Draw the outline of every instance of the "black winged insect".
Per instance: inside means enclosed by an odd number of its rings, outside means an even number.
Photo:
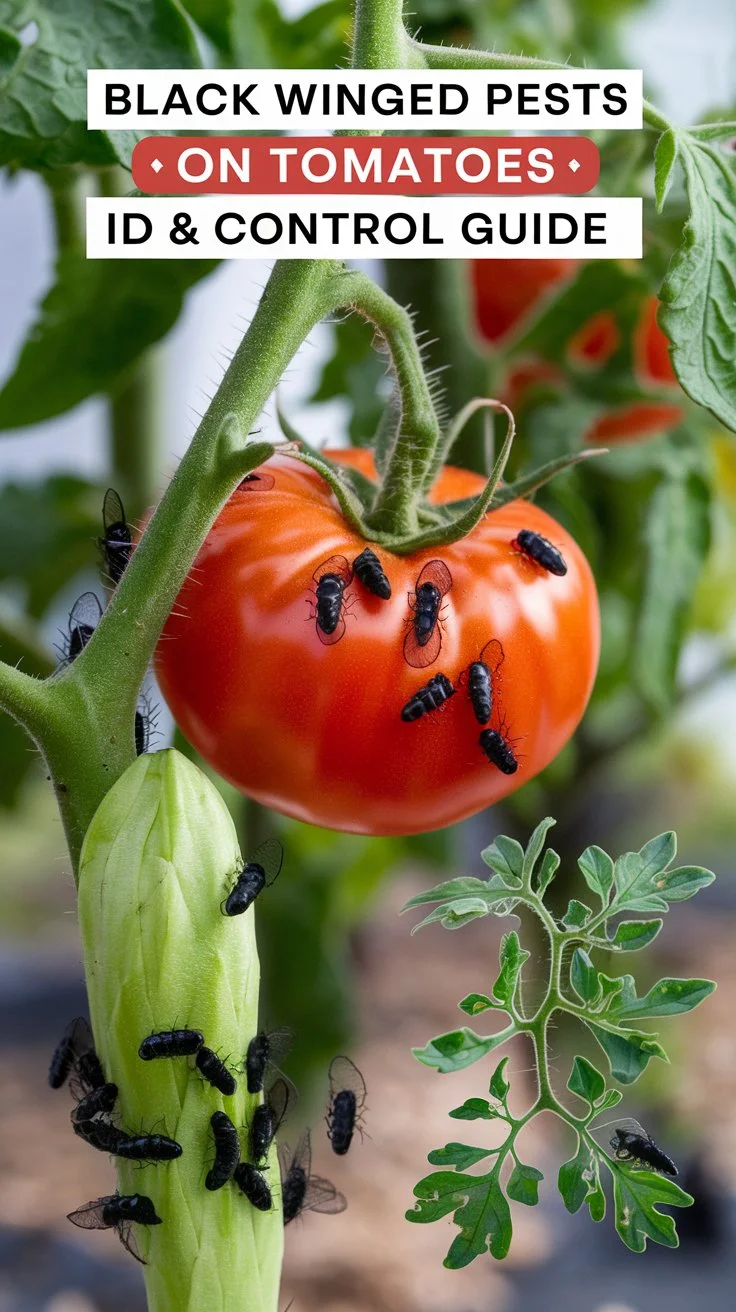
[[[341,639],[345,632],[346,589],[352,581],[353,571],[344,555],[334,555],[320,564],[314,572],[315,594],[312,617],[316,622],[317,635],[324,645],[333,645]]]
[[[63,637],[60,651],[62,667],[72,663],[79,655],[90,640],[102,616],[102,606],[96,594],[90,591],[81,595],[75,602],[69,614],[67,633]]]
[[[351,1059],[345,1056],[337,1056],[332,1061],[329,1070],[330,1096],[327,1115],[327,1132],[334,1152],[339,1155],[345,1155],[350,1148],[356,1128],[361,1132],[361,1116],[365,1107],[366,1095],[366,1085],[362,1075]]]
[[[122,1195],[117,1193],[90,1201],[68,1215],[67,1219],[75,1225],[84,1229],[116,1229],[120,1241],[126,1249],[136,1260],[145,1264],[132,1241],[131,1232],[133,1224],[148,1226],[161,1224],[162,1220],[156,1213],[152,1200],[144,1195]]]
[[[310,1210],[328,1214],[334,1214],[344,1211],[347,1206],[347,1200],[329,1181],[321,1177],[311,1175],[311,1137],[308,1129],[301,1137],[293,1156],[286,1145],[279,1152],[282,1182],[282,1196],[284,1225],[288,1224],[304,1212]]]
[[[75,1134],[91,1147],[114,1156],[140,1162],[160,1162],[174,1160],[182,1155],[182,1147],[178,1142],[163,1135],[132,1135],[102,1119],[74,1120],[73,1125]]]
[[[221,905],[222,914],[230,917],[242,914],[249,908],[265,887],[271,886],[279,875],[283,861],[283,847],[274,837],[263,842],[249,860],[238,873],[235,882],[226,898]]]
[[[451,681],[445,674],[441,672],[430,678],[427,684],[418,689],[407,702],[401,710],[401,719],[405,722],[413,722],[443,707],[456,691]]]
[[[278,1064],[288,1052],[293,1041],[293,1032],[286,1026],[270,1032],[260,1030],[249,1042],[244,1063],[248,1092],[252,1094],[263,1090],[266,1072]]]
[[[139,1057],[145,1061],[193,1055],[202,1047],[204,1040],[201,1032],[191,1029],[175,1029],[150,1034],[142,1040],[138,1052]]]
[[[126,519],[121,498],[114,489],[108,488],[103,499],[103,535],[98,541],[109,578],[114,587],[119,582],[129,562],[132,552],[132,531]]]
[[[237,1082],[225,1063],[212,1049],[203,1045],[198,1049],[195,1059],[195,1065],[205,1079],[224,1096],[231,1096],[236,1092]]]
[[[365,548],[353,562],[353,571],[360,582],[367,590],[380,599],[387,600],[391,597],[391,584],[376,553],[370,548]]]
[[[264,1101],[255,1108],[249,1128],[249,1145],[250,1155],[254,1163],[258,1165],[265,1161],[275,1135],[286,1117],[294,1096],[293,1087],[281,1076],[274,1083],[266,1095]]]
[[[49,1067],[48,1080],[49,1086],[54,1090],[62,1087],[71,1073],[76,1058],[80,1050],[80,1038],[84,1044],[88,1034],[90,1043],[91,1037],[88,1024],[81,1016],[70,1022],[53,1053]]]
[[[508,741],[500,730],[492,729],[483,729],[479,736],[479,744],[487,759],[503,773],[507,775],[514,774],[518,768],[518,760]]]
[[[548,572],[559,577],[565,576],[567,572],[567,565],[560,551],[547,539],[532,530],[522,528],[517,535],[512,544],[526,557],[542,567]]]
[[[674,1177],[678,1175],[678,1170],[672,1159],[657,1145],[649,1134],[636,1121],[630,1122],[637,1126],[637,1130],[616,1129],[610,1140],[610,1145],[617,1160],[627,1161],[644,1168],[649,1168],[666,1175]]]
[[[80,1087],[80,1096],[76,1106],[70,1115],[73,1123],[80,1123],[90,1122],[97,1116],[107,1116],[113,1111],[118,1095],[118,1086],[113,1083],[106,1083],[101,1086],[92,1090],[84,1095]],[[76,1091],[72,1081],[72,1092]]]
[[[409,665],[416,668],[425,668],[434,663],[439,656],[442,640],[442,626],[441,611],[442,601],[452,587],[452,577],[448,568],[443,561],[436,559],[428,562],[422,569],[417,579],[414,592],[409,598],[410,615],[409,626],[404,643],[404,656]]]
[[[272,474],[264,472],[252,472],[245,475],[238,486],[237,491],[242,492],[261,492],[270,490],[274,487],[275,481]]]
[[[234,1172],[233,1179],[239,1189],[258,1210],[267,1211],[272,1207],[272,1197],[269,1185],[261,1171],[248,1162],[240,1162]]]
[[[100,1088],[106,1084],[103,1068],[94,1048],[94,1042],[89,1023],[84,1017],[77,1017],[69,1024],[52,1056],[49,1071],[48,1081],[51,1088],[61,1088],[73,1070],[76,1078],[75,1096],[82,1097]]]
[[[215,1151],[214,1161],[205,1179],[205,1188],[210,1191],[215,1191],[221,1188],[232,1178],[240,1160],[240,1147],[238,1131],[226,1113],[217,1110],[210,1119]]]
[[[476,661],[471,662],[467,671],[467,681],[468,693],[477,721],[482,725],[488,724],[492,715],[495,693],[494,682],[504,658],[504,650],[498,639],[491,639],[485,645]]]

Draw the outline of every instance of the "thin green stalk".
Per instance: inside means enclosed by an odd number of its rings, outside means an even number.
[[[110,466],[116,488],[122,496],[128,516],[134,519],[144,514],[153,502],[160,487],[163,471],[158,380],[160,368],[160,352],[155,349],[147,351],[110,396]]]

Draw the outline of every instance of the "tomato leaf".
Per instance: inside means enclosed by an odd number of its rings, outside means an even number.
[[[667,1061],[667,1055],[654,1035],[634,1030],[608,1030],[586,1018],[585,1022],[606,1054],[613,1077],[623,1084],[630,1084],[637,1080],[653,1056]]]
[[[589,888],[598,895],[603,906],[607,904],[613,881],[614,864],[612,858],[599,847],[590,845],[581,855],[578,860],[578,866],[582,873]]]
[[[457,929],[473,920],[488,915],[490,910],[487,902],[479,898],[460,898],[437,907],[419,923],[412,927],[411,933],[413,937],[420,929],[437,922],[447,929]]]
[[[471,993],[461,1000],[458,1007],[468,1015],[472,1016],[481,1013],[486,1010],[494,1008],[496,1005],[493,1000],[486,995],[475,993]]]
[[[593,1003],[599,994],[598,972],[586,951],[581,948],[576,948],[571,960],[570,973],[571,985],[580,998],[587,1003]]]
[[[461,1106],[452,1110],[448,1113],[451,1118],[462,1120],[475,1120],[480,1119],[489,1120],[498,1118],[499,1113],[497,1108],[492,1107],[488,1100],[476,1097],[467,1099]]]
[[[637,1169],[623,1163],[615,1162],[612,1167],[617,1232],[627,1247],[636,1252],[644,1251],[648,1240],[673,1249],[679,1244],[674,1218],[657,1210],[658,1206],[690,1206],[695,1200],[674,1182],[652,1171]]]
[[[708,483],[698,472],[666,474],[653,493],[649,504],[644,534],[646,566],[638,620],[633,662],[633,672],[639,690],[654,710],[661,713],[671,704],[675,694],[677,666],[686,620],[698,580],[710,546],[711,532],[711,493]]]
[[[605,1090],[605,1081],[603,1076],[585,1057],[575,1056],[572,1069],[567,1085],[569,1090],[589,1103],[591,1107],[604,1097]]]
[[[32,22],[38,26],[35,41],[15,47],[15,56],[0,85],[0,165],[44,169],[80,164],[99,166],[119,162],[127,166],[138,134],[126,131],[86,131],[86,77],[88,69],[194,68],[200,64],[190,27],[173,0],[19,0],[0,0],[0,26],[8,30],[5,40],[6,55],[12,52],[11,40]]]
[[[474,877],[459,877],[441,883],[430,889],[416,895],[406,902],[401,909],[402,913],[412,908],[434,902],[439,902],[457,898],[482,897],[491,892],[495,892],[497,888],[502,896],[506,896],[504,886],[498,881],[490,881],[478,879]]]
[[[559,867],[561,858],[553,849],[549,848],[544,854],[542,861],[539,867],[537,878],[536,893],[539,898],[543,898],[547,888],[552,881]]]
[[[520,887],[523,878],[524,862],[524,851],[517,841],[501,835],[495,839],[492,844],[481,852],[481,857],[485,864],[491,868],[507,888],[516,889]]]
[[[505,1071],[508,1061],[508,1057],[503,1057],[496,1067],[489,1083],[489,1091],[492,1097],[505,1104],[510,1086],[505,1076]]]
[[[655,151],[655,164],[654,187],[657,210],[661,213],[672,182],[673,169],[677,159],[678,147],[678,135],[675,130],[669,129],[662,134],[657,143]]]
[[[561,922],[566,929],[578,929],[583,927],[590,919],[592,915],[592,910],[585,904],[575,899],[571,899]]]
[[[587,1144],[578,1135],[578,1146],[575,1155],[561,1165],[558,1175],[558,1189],[568,1213],[575,1214],[586,1200],[594,1177],[593,1156]]]
[[[506,1184],[506,1191],[510,1199],[528,1206],[538,1205],[538,1185],[543,1178],[543,1173],[536,1168],[517,1161]]]
[[[677,846],[675,833],[669,831],[653,839],[636,852],[625,853],[615,861],[614,872],[615,891],[610,913],[626,910],[637,911],[668,911],[668,903],[684,901],[714,881],[714,873],[699,867],[683,867],[672,870],[668,869],[675,857]]]
[[[503,935],[501,940],[499,960],[500,964],[500,972],[492,989],[492,995],[499,1002],[507,1005],[512,1003],[516,990],[520,973],[525,962],[531,956],[528,951],[521,949],[519,938],[515,930]]]
[[[556,824],[556,820],[551,817],[547,817],[537,825],[531,836],[524,853],[522,865],[522,876],[530,884],[538,861],[544,847],[547,834],[552,827]]]
[[[444,1148],[431,1151],[428,1155],[428,1161],[433,1165],[443,1167],[453,1167],[459,1171],[463,1171],[494,1154],[496,1150],[481,1149],[459,1143],[454,1142],[445,1144]]]
[[[663,920],[660,918],[646,921],[631,920],[619,923],[613,937],[610,941],[612,946],[624,951],[636,951],[648,946],[656,937],[662,928]]]
[[[0,392],[0,429],[12,429],[36,423],[65,412],[90,396],[108,390],[149,345],[161,339],[177,321],[187,289],[214,269],[216,262],[192,260],[86,260],[84,253],[73,249],[62,253],[57,263],[55,283],[41,305],[39,315],[16,362],[14,370]]]
[[[412,1049],[414,1055],[419,1061],[441,1073],[447,1073],[465,1068],[473,1064],[509,1038],[512,1032],[510,1027],[493,1036],[481,1037],[466,1027],[437,1036],[423,1048]]]
[[[418,1204],[405,1214],[407,1220],[419,1223],[427,1223],[441,1219],[453,1212],[455,1222],[461,1229],[461,1233],[453,1242],[443,1265],[452,1269],[460,1269],[488,1251],[499,1261],[507,1255],[512,1237],[512,1228],[510,1210],[499,1181],[497,1170],[485,1176],[458,1175],[447,1172],[437,1172],[419,1181],[413,1190]]]
[[[736,335],[736,300],[733,269],[736,262],[736,178],[732,161],[716,147],[685,132],[677,132],[677,150],[684,172],[691,213],[683,231],[682,244],[674,255],[660,293],[660,322],[672,345],[671,356],[676,375],[683,389],[699,404],[710,410],[728,429],[736,430],[736,375],[733,368],[733,342]],[[660,195],[663,175],[669,178],[672,165],[666,163],[671,146],[667,145],[660,169]]]
[[[641,998],[637,997],[635,983],[632,975],[623,976],[624,988],[608,1009],[607,1016],[620,1020],[651,1018],[680,1014],[694,1009],[714,991],[717,985],[711,980],[699,979],[662,978]]]

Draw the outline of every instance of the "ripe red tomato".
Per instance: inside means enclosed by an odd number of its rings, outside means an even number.
[[[345,634],[332,645],[322,644],[314,617],[314,573],[330,556],[342,555],[351,563],[367,545],[341,517],[326,481],[289,455],[277,455],[263,468],[264,484],[248,482],[232,496],[214,525],[177,600],[156,655],[156,670],[164,695],[182,731],[211,765],[245,794],[292,817],[341,830],[382,835],[421,832],[456,822],[491,804],[533,776],[558,754],[581,719],[594,681],[599,653],[599,612],[593,575],[578,546],[558,524],[534,505],[518,501],[491,513],[468,537],[449,546],[402,557],[376,548],[393,589],[389,601],[378,599],[354,578],[346,591]],[[485,758],[466,682],[443,708],[409,724],[401,720],[402,707],[432,675],[442,672],[455,684],[493,637],[503,645],[504,659],[495,681],[496,707],[491,727],[502,728],[520,762],[517,774],[505,776]],[[432,559],[441,559],[451,571],[452,586],[442,603],[440,656],[424,670],[408,664],[403,649],[419,570]],[[565,577],[554,577],[511,545],[523,527],[543,534],[561,550],[568,567]],[[436,502],[478,493],[484,480],[466,470],[446,469],[433,492]],[[370,475],[374,471],[370,453],[355,450],[330,454]]]

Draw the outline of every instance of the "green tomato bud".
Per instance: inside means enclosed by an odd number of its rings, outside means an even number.
[[[241,1157],[248,1158],[245,1128],[260,1097],[247,1094],[245,1078],[236,1072],[237,1093],[226,1098],[201,1078],[191,1056],[143,1061],[138,1054],[140,1042],[149,1034],[175,1028],[200,1029],[207,1045],[232,1066],[241,1065],[249,1039],[257,1032],[259,972],[253,908],[237,918],[224,917],[220,908],[241,864],[235,828],[221,796],[205,775],[179,752],[168,750],[138,758],[105,796],[86,833],[80,862],[79,909],[93,1032],[107,1079],[118,1085],[117,1122],[131,1133],[161,1133],[178,1140],[184,1152],[178,1160],[143,1167],[117,1159],[120,1192],[149,1195],[163,1224],[134,1227],[133,1237],[144,1261],[150,1312],[276,1312],[283,1244],[279,1174],[273,1147],[266,1171],[275,1206],[265,1213],[256,1210],[231,1181],[215,1193],[205,1190],[205,1175],[215,1156],[209,1117],[223,1109],[241,1132]]]

